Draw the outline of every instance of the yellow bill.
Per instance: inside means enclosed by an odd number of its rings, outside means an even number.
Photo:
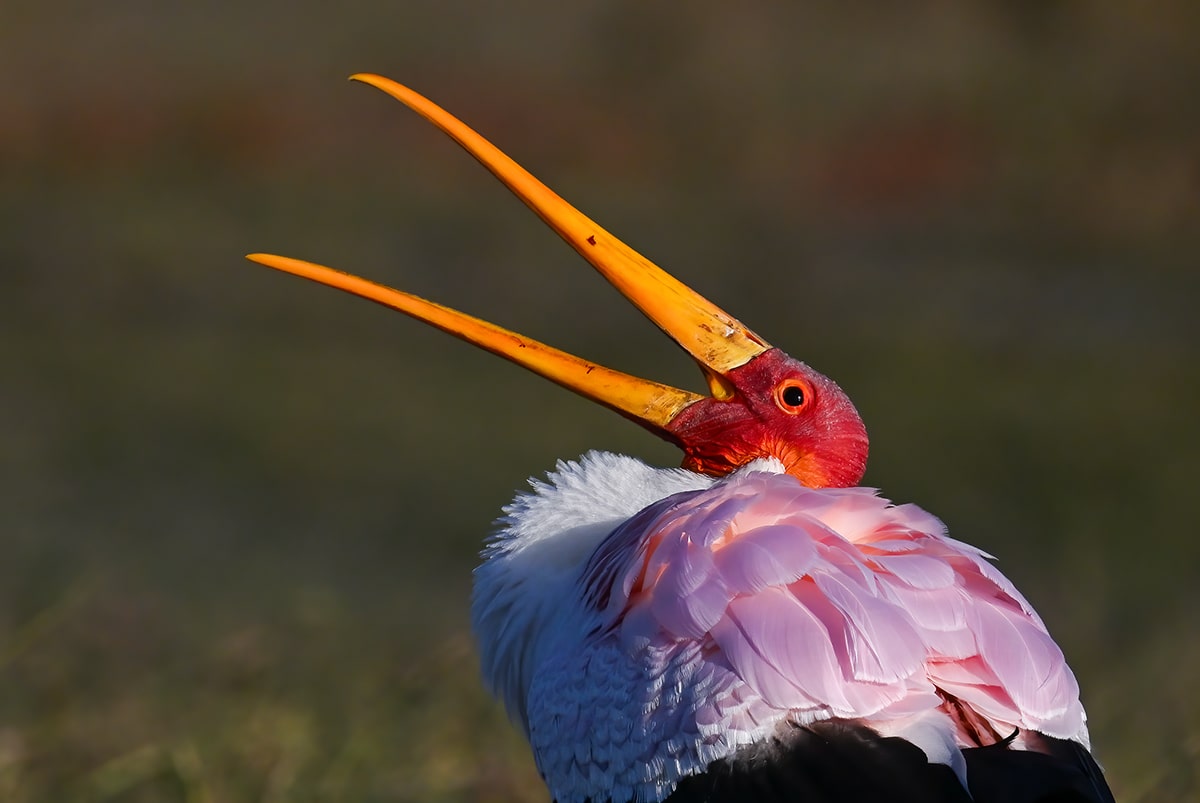
[[[615,287],[694,358],[705,375],[714,398],[727,398],[733,391],[722,376],[771,348],[749,329],[590,220],[464,123],[414,91],[380,76],[360,73],[352,78],[376,87],[412,108],[459,143],[571,245]],[[608,369],[450,308],[330,268],[281,256],[252,254],[253,261],[358,295],[402,312],[507,359],[630,418],[672,441],[677,440],[665,427],[684,408],[705,397]]]

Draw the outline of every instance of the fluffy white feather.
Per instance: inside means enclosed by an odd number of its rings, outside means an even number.
[[[578,638],[586,613],[576,587],[580,570],[597,545],[619,525],[652,503],[677,492],[710,488],[714,479],[683,470],[654,468],[635,458],[593,450],[577,461],[559,461],[545,481],[530,479],[533,491],[518,495],[505,509],[497,529],[485,545],[483,563],[475,570],[471,617],[479,648],[483,675],[493,692],[503,700],[510,715],[529,733],[525,700],[531,673],[557,640]]]

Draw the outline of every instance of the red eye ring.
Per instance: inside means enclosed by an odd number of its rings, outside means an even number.
[[[786,413],[795,414],[806,408],[811,396],[811,390],[807,384],[799,380],[790,379],[782,382],[776,387],[774,395],[778,407]]]

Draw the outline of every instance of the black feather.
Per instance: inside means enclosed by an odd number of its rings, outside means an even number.
[[[743,749],[733,756],[713,763],[704,773],[684,779],[666,803],[870,803],[877,800],[892,803],[1115,803],[1096,761],[1080,744],[1026,731],[1024,749],[1012,748],[1012,736],[988,747],[965,749],[969,793],[948,766],[930,763],[921,748],[899,737],[884,738],[861,723],[835,720],[802,727],[792,726],[769,741]]]

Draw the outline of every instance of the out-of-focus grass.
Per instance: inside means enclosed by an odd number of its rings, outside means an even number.
[[[690,366],[465,157],[394,103],[340,77],[367,68],[410,82],[482,129],[581,207],[782,346],[837,378],[860,406],[874,440],[869,482],[942,515],[955,535],[987,549],[1041,610],[1080,676],[1097,750],[1122,801],[1188,800],[1198,796],[1200,547],[1193,518],[1200,451],[1197,198],[1196,7],[1180,0],[1145,4],[922,2],[864,12],[834,5],[769,11],[702,4],[683,16],[633,4],[549,4],[526,13],[442,4],[209,4],[194,9],[82,3],[5,8],[0,33],[0,103],[0,412],[6,425],[0,461],[0,800],[15,801],[545,800],[527,751],[478,683],[466,622],[470,570],[488,524],[524,477],[592,447],[626,451],[665,465],[678,457],[619,419],[446,338],[368,306],[241,262],[243,252],[271,249],[328,262],[425,294],[631,372],[694,387]]]
[[[166,599],[126,594],[102,584],[89,595],[59,604],[29,625],[38,628],[6,662],[6,671],[24,698],[7,706],[10,718],[1,738],[5,800],[529,800],[537,781],[520,744],[478,685],[470,643],[462,636],[428,637],[419,645],[375,642],[384,625],[369,630],[330,593],[307,592],[288,609],[267,617],[262,610],[220,623],[200,623]],[[190,624],[186,631],[175,627],[182,618]]]

